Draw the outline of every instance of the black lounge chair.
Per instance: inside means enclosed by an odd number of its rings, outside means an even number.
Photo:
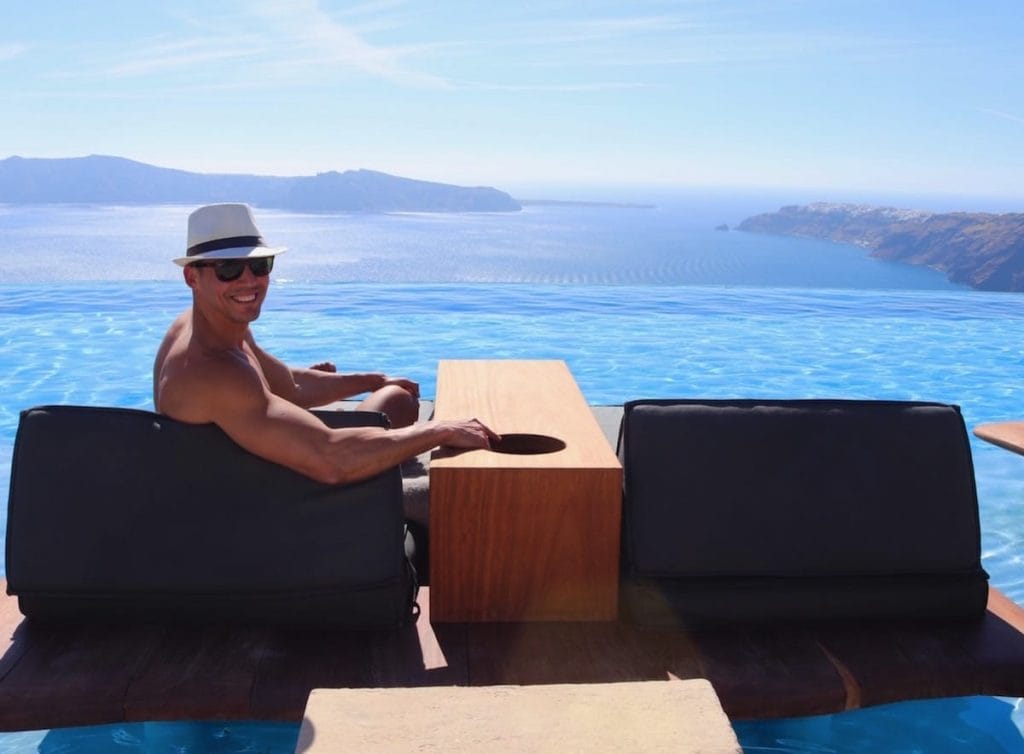
[[[400,470],[396,467],[364,482],[343,486],[324,485],[246,452],[214,425],[188,425],[142,410],[48,405],[22,412],[12,460],[6,547],[8,593],[17,595],[22,614],[39,621],[233,622],[388,629],[406,623],[413,615],[416,578],[406,554]],[[329,426],[386,426],[386,417],[373,412],[316,412]]]
[[[987,598],[987,575],[980,564],[980,530],[972,459],[966,430],[958,407],[936,403],[838,400],[639,400],[625,404],[618,449],[624,468],[622,607],[628,617],[641,623],[694,628],[767,622],[877,618],[969,618],[983,615]]]

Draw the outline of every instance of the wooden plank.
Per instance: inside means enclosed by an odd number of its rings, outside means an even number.
[[[619,538],[621,511],[621,466],[566,366],[562,361],[443,361],[439,364],[435,417],[442,420],[475,416],[503,435],[518,433],[551,437],[564,446],[542,454],[513,454],[484,450],[462,452],[436,451],[430,465],[431,580],[434,621],[614,620],[617,614]]]
[[[375,685],[373,662],[373,631],[342,631],[325,629],[321,630],[278,630],[271,635],[252,690],[251,711],[255,719],[301,720],[306,698],[312,688],[370,687]]]
[[[372,648],[375,685],[387,687],[401,686],[462,685],[469,684],[465,626],[458,624],[432,624],[430,620],[430,587],[421,587],[417,601],[421,609],[414,625],[398,632],[379,632],[372,637]]]
[[[697,648],[703,676],[712,683],[730,720],[814,715],[844,709],[847,695],[844,680],[810,633],[799,627],[787,628],[753,628],[741,630],[694,633],[693,640]]]
[[[852,686],[847,708],[873,705],[908,699],[982,694],[1024,696],[1024,611],[994,587],[989,589],[988,612],[979,620],[911,622],[868,622],[815,629],[817,639]]]
[[[0,683],[17,663],[28,648],[28,642],[23,639],[19,640],[22,618],[16,598],[3,595],[0,599],[0,653]],[[0,578],[0,589],[6,595],[6,582]]]
[[[997,588],[990,586],[987,607],[987,611],[1024,636],[1024,608],[1013,601]]]
[[[250,716],[250,695],[260,662],[267,649],[270,632],[264,628],[237,626],[208,626],[204,627],[169,627],[163,630],[154,645],[151,657],[128,687],[124,704],[126,720],[155,720],[210,719],[212,709],[214,719],[243,719]]]
[[[913,698],[925,698],[978,694],[982,687],[982,673],[977,661],[963,649],[963,632],[971,628],[964,624],[908,621],[900,622],[863,621],[832,627],[823,627],[815,632],[818,641],[856,686],[846,708],[876,705]]]
[[[24,651],[0,684],[0,728],[7,730],[84,725],[118,722],[124,719],[124,702],[129,683],[152,654],[159,629],[143,627],[128,629],[112,626],[82,626],[50,627],[34,625],[26,622],[18,627],[16,641],[25,644]]]
[[[1024,454],[1024,421],[1009,421],[981,424],[974,428],[973,433],[979,438],[1003,448],[1019,454]]]
[[[783,629],[689,633],[613,622],[431,624],[427,611],[416,624],[399,631],[352,632],[210,627],[202,630],[119,626],[49,627],[22,621],[12,597],[0,597],[0,632],[9,638],[0,666],[0,731],[120,722],[125,719],[256,719],[298,721],[312,688],[580,683],[605,683],[703,677],[710,680],[732,719],[800,716],[907,699],[974,694],[1024,696],[1024,610],[992,588],[987,617],[975,622],[902,624],[875,622]],[[255,664],[248,710],[243,696]],[[423,603],[429,612],[429,590],[423,590]]]
[[[648,632],[634,626],[611,622],[529,622],[525,623],[476,623],[466,626],[471,685],[587,683],[700,678],[700,668],[691,642],[684,633]]]
[[[984,620],[978,625],[963,629],[960,641],[978,666],[983,680],[979,693],[1006,696],[1024,696],[1024,610],[993,586],[989,591],[988,611]]]

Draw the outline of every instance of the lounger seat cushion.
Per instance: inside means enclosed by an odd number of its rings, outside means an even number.
[[[624,465],[623,604],[632,618],[647,623],[683,623],[693,626],[765,621],[878,617],[974,616],[984,611],[988,579],[980,564],[980,527],[970,447],[961,414],[956,406],[919,402],[816,400],[641,400],[625,404],[618,451]]]
[[[364,482],[343,486],[324,485],[246,452],[214,425],[189,425],[147,411],[101,407],[47,406],[22,412],[13,453],[6,549],[8,592],[18,595],[20,608],[29,619],[80,620],[232,621],[362,628],[398,626],[411,617],[416,580],[406,557],[400,470],[396,467]],[[330,426],[384,426],[387,418],[374,412],[318,412]]]

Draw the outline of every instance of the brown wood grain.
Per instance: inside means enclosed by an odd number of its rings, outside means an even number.
[[[430,587],[421,587],[417,600],[420,611],[414,624],[398,631],[388,632],[375,632],[371,641],[375,685],[384,687],[401,686],[453,685],[468,685],[470,681],[468,667],[466,645],[466,627],[461,624],[433,624],[430,619]]]
[[[698,632],[693,635],[703,676],[709,680],[721,698],[723,707],[730,719],[814,715],[845,708],[847,695],[843,678],[809,632],[800,627],[754,627],[727,631]]]
[[[689,636],[681,632],[651,631],[619,622],[529,622],[525,623],[476,623],[468,625],[467,639],[471,685],[581,683],[607,683],[631,681],[701,678],[700,665],[696,650]]]
[[[150,655],[129,685],[123,705],[126,719],[140,721],[150,720],[199,719],[214,709],[218,710],[217,717],[232,719],[246,716],[249,712],[252,687],[270,635],[269,629],[243,626],[196,626],[192,627],[167,627],[155,635]]]
[[[1019,454],[1024,454],[1024,421],[1008,421],[983,424],[977,426],[972,432],[979,438],[1003,448]]]
[[[326,630],[279,630],[272,633],[268,640],[251,694],[251,713],[255,719],[300,719],[308,692],[314,688],[351,688],[370,687],[375,685],[373,662],[373,632]]]
[[[34,625],[23,621],[13,631],[19,658],[0,683],[0,726],[7,730],[85,725],[97,722],[115,722],[124,719],[123,704],[132,680],[150,659],[160,629],[141,627],[130,630],[115,626],[96,625],[59,627]]]
[[[961,628],[960,640],[966,650],[978,665],[983,682],[979,693],[1004,696],[1021,696],[1019,688],[1024,677],[1024,642],[1020,641],[1024,634],[1024,610],[997,589],[990,588],[987,614],[985,620],[973,626]]]
[[[8,639],[0,666],[0,730],[21,730],[138,720],[227,719],[300,720],[312,688],[578,683],[707,678],[732,719],[787,717],[823,713],[905,699],[979,694],[1024,696],[1024,611],[994,588],[983,620],[908,624],[876,621],[692,633],[681,630],[648,629],[623,622],[430,623],[429,588],[420,595],[427,612],[415,623],[397,631],[302,631],[254,627],[38,626],[22,619],[11,596],[0,597],[0,634]]]
[[[949,678],[957,678],[956,683],[969,694],[981,693],[982,674],[977,662],[963,647],[963,632],[974,630],[981,621],[967,623],[919,622],[864,622],[824,628],[815,631],[819,643],[851,674],[856,686],[856,706],[869,706],[913,698],[928,698],[948,695]]]
[[[430,466],[430,499],[432,617],[434,621],[613,620],[617,613],[622,468],[563,361],[497,361],[442,361],[439,367],[435,417],[441,419],[476,417],[500,433],[524,433],[551,436],[565,443],[560,451],[536,455],[513,455],[485,450],[461,452],[435,451]]]

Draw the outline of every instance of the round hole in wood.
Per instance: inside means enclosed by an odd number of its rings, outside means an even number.
[[[565,442],[555,437],[539,434],[517,433],[503,434],[500,441],[491,443],[491,451],[502,453],[520,455],[533,455],[550,453],[560,451],[566,447]]]

